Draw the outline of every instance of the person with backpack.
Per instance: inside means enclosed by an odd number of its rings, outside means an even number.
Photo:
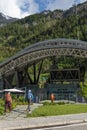
[[[28,90],[28,106],[27,110],[30,111],[30,107],[31,103],[33,100],[33,95],[31,91],[32,90]]]

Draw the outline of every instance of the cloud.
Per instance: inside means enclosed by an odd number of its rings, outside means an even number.
[[[39,11],[42,11],[46,9],[48,4],[51,3],[51,4],[56,0],[35,0],[36,4],[37,2],[39,6]]]
[[[61,9],[64,10],[68,9],[73,6],[74,2],[75,1],[76,1],[76,4],[79,3],[85,2],[86,0],[53,0],[55,1],[51,3],[51,2],[48,4],[46,9],[49,10]]]
[[[0,0],[0,12],[2,12],[7,15],[15,17],[20,17],[20,9],[18,5],[17,4],[17,0],[7,0],[9,1],[5,0]]]
[[[50,10],[48,9],[52,10],[57,9],[62,9],[64,10],[70,8],[73,4],[75,0],[5,0],[0,0],[0,12],[4,13],[4,14],[9,16],[18,18],[22,18],[28,15],[34,14],[44,10]],[[87,0],[76,0],[77,1],[83,2]]]
[[[37,13],[39,11],[38,8],[38,3],[37,3],[33,0],[0,0],[0,12],[4,13],[4,14],[12,17],[21,18],[28,15],[35,13]]]
[[[87,0],[78,0],[82,3],[83,2],[86,2]]]
[[[25,0],[27,1],[23,0],[22,1],[20,5],[21,12],[20,16],[22,17],[33,14],[39,12],[39,7],[38,3],[37,3],[33,0]],[[20,0],[20,1],[21,1],[22,0]]]
[[[58,0],[55,0],[54,3],[49,3],[47,7],[47,11],[49,9],[50,10],[59,9],[63,9],[64,10],[70,7],[71,7],[72,4],[71,4],[73,0],[60,0],[62,1]]]

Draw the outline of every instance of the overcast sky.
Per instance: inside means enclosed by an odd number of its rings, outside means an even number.
[[[76,5],[77,3],[81,3],[87,1],[87,0],[6,0],[0,0],[0,12],[4,13],[4,14],[9,16],[18,18],[22,18],[26,16],[40,12],[46,10],[51,10],[53,11],[55,9],[60,9],[65,10],[71,7],[72,7],[72,6],[74,3],[76,1]]]

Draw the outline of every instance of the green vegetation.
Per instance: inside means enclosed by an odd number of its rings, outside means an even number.
[[[27,103],[24,98],[24,96],[19,96],[19,97],[13,94],[12,95],[12,100],[13,98],[12,103],[12,109],[13,109],[18,105],[26,105]],[[4,112],[4,98],[0,98],[0,114],[1,116]]]
[[[12,23],[6,25],[2,27],[0,27],[0,62],[1,62],[7,58],[10,57],[20,50],[24,48],[37,42],[38,42],[50,39],[59,38],[66,38],[77,39],[77,24],[78,22],[79,38],[80,40],[87,41],[87,24],[86,9],[80,8],[80,4],[79,6],[78,15],[78,19],[76,18],[75,13],[71,13],[74,11],[69,10],[65,12],[60,10],[54,10],[53,12],[49,11],[47,14],[43,13],[43,12],[39,14],[35,14],[24,18]]]
[[[81,92],[83,93],[78,93],[82,96],[86,98],[84,99],[87,99],[87,83],[83,84],[85,85],[80,84]]]
[[[61,104],[55,103],[54,104],[48,103],[46,104],[42,106],[41,106],[33,111],[32,114],[28,114],[27,117],[33,117],[48,116],[55,116],[59,115],[72,114],[83,113],[87,113],[87,104],[63,104],[65,103]]]
[[[66,11],[66,12],[59,10],[55,10],[46,14],[45,13],[35,14],[16,21],[16,22],[0,27],[0,62],[4,61],[7,58],[12,56],[18,52],[18,51],[23,49],[26,47],[36,43],[37,42],[38,42],[50,39],[58,38],[62,38],[77,39],[77,27],[79,31],[79,39],[85,41],[87,41],[87,12],[86,8],[80,8],[80,4],[79,6],[78,11],[78,20],[76,17],[75,13],[70,13],[73,12],[71,9]],[[57,115],[61,115],[63,114],[87,112],[87,105],[79,104],[68,104],[64,105],[64,104],[61,105],[57,104],[53,105],[51,104],[47,104],[37,109],[30,115],[28,116],[38,116]],[[59,60],[58,58],[58,64],[60,69],[66,67],[64,68],[78,67],[75,65],[78,65],[77,60],[78,59],[70,57],[72,58],[66,57],[68,58],[62,57],[61,56]],[[19,97],[21,98],[16,98],[13,104],[13,108],[14,107],[18,104],[26,104],[26,103],[23,99],[23,97]],[[83,95],[87,100],[87,86],[85,83],[84,87],[82,84],[81,87],[82,93],[80,93],[82,97]],[[42,69],[43,73],[47,70],[51,62],[48,60],[47,59],[44,63],[44,68]],[[49,76],[47,75],[49,74],[43,74],[41,78],[41,82],[40,87],[42,87],[43,86],[46,79],[43,79]],[[2,114],[4,110],[4,102],[1,98],[0,100],[0,114]],[[85,58],[84,61],[82,61],[81,64],[84,62],[85,68],[87,65],[87,61]],[[32,68],[31,70],[31,75],[32,73]],[[50,107],[50,112],[49,110]],[[80,60],[81,61],[81,57]]]
[[[33,114],[27,114],[27,117],[33,117],[48,116],[55,116],[60,115],[71,114],[86,113],[87,113],[87,104],[70,104],[67,102],[68,103],[60,102],[57,103],[53,102],[55,103],[48,102],[44,102],[42,107],[41,105],[40,107],[35,109],[32,113]],[[19,98],[12,96],[14,97],[12,105],[13,110],[17,105],[27,105],[27,102],[25,101],[23,96],[20,96]],[[0,102],[0,115],[3,115],[4,111],[4,101],[1,97]]]

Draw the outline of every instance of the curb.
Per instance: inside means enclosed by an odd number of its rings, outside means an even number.
[[[68,121],[64,121],[51,123],[44,124],[46,123],[42,124],[36,124],[38,125],[34,124],[36,125],[32,124],[27,125],[23,126],[20,126],[20,125],[16,127],[8,127],[0,128],[0,130],[31,130],[36,129],[45,128],[57,126],[63,126],[75,124],[87,123],[87,119],[85,120],[76,120],[72,121],[74,120]]]

